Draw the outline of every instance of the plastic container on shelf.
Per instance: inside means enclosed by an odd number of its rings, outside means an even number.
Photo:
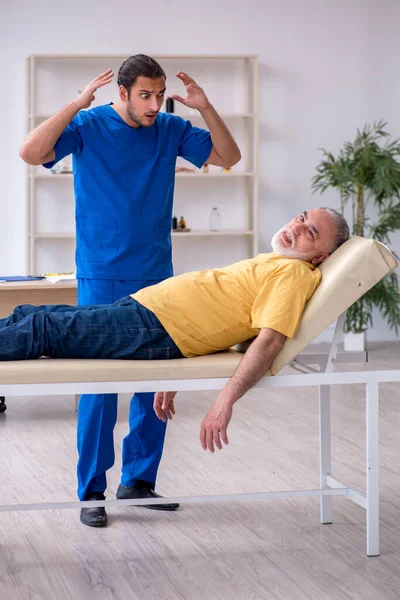
[[[210,231],[219,231],[221,228],[221,217],[217,207],[214,207],[211,212],[209,218],[209,227]]]

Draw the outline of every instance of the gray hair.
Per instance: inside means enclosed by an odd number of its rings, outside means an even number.
[[[350,231],[349,226],[346,220],[341,213],[331,208],[327,207],[319,207],[323,210],[327,211],[331,217],[332,221],[336,228],[336,234],[331,252],[333,252],[340,246],[347,241],[350,235]]]

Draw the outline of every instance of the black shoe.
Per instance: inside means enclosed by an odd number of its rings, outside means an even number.
[[[148,498],[160,498],[161,496],[154,492],[150,483],[144,481],[138,480],[134,486],[130,487],[126,487],[122,485],[119,485],[116,495],[117,499],[125,499]],[[141,505],[140,507],[156,510],[169,511],[173,511],[180,507],[178,503],[168,503],[170,504]]]
[[[106,511],[104,507],[96,507],[90,508],[86,507],[81,509],[80,516],[80,521],[84,524],[93,527],[102,527],[106,526],[108,521]],[[100,492],[91,492],[86,496],[85,500],[89,501],[100,500],[105,500],[104,494]]]

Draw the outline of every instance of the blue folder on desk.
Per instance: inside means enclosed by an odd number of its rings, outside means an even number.
[[[43,277],[23,276],[0,276],[0,282],[9,282],[28,281],[32,281],[39,280],[43,279]]]

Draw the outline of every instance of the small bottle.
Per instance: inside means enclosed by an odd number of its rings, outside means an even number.
[[[210,231],[219,231],[221,228],[221,219],[220,214],[217,207],[214,207],[211,212],[210,214],[209,221],[209,227]]]
[[[177,230],[178,228],[178,224],[177,217],[174,215],[172,219],[172,230]]]
[[[169,113],[174,113],[174,100],[171,98],[167,98],[166,103],[166,112]]]
[[[233,171],[232,170],[231,168],[226,168],[222,167],[221,170],[222,173],[225,174],[229,174]]]
[[[186,223],[183,216],[181,216],[179,221],[178,228],[182,230],[185,230],[186,228]]]
[[[209,173],[209,165],[208,163],[204,163],[203,168],[203,172],[205,173]]]

